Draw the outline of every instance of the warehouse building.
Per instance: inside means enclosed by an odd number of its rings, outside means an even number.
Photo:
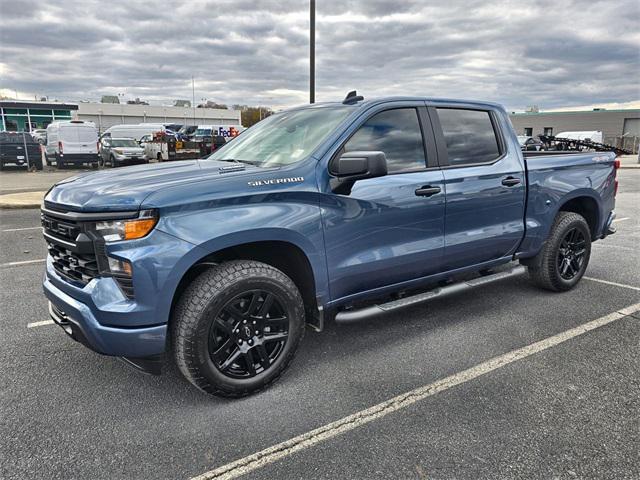
[[[522,113],[513,112],[510,116],[513,125],[518,135],[534,136],[539,134],[554,135],[564,131],[603,131],[603,142],[637,152],[640,144],[640,109],[615,110],[595,109],[591,111],[528,112]]]
[[[235,110],[130,104],[96,103],[80,103],[76,104],[55,102],[12,101],[2,100],[0,104],[0,130],[15,131],[30,131],[35,129],[44,128],[53,121],[74,119],[94,122],[101,132],[114,125],[144,123],[181,124],[191,125],[212,124],[241,125],[241,112]]]

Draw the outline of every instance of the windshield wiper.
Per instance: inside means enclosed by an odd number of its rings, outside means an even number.
[[[230,162],[246,164],[255,166],[257,164],[256,163],[246,160],[245,160],[229,158],[227,159],[221,159],[217,161],[228,162]]]

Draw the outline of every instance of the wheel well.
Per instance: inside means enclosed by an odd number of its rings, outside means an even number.
[[[559,211],[572,212],[577,213],[584,217],[589,226],[592,239],[596,239],[599,220],[599,215],[598,206],[595,200],[589,197],[577,197],[563,204]]]
[[[238,245],[224,249],[209,255],[199,260],[184,274],[177,287],[172,301],[171,314],[173,312],[176,302],[190,283],[206,268],[218,263],[231,260],[253,260],[268,264],[278,269],[288,276],[296,284],[303,298],[307,321],[311,322],[317,312],[315,281],[311,265],[307,257],[301,249],[291,243],[278,241],[263,241]]]

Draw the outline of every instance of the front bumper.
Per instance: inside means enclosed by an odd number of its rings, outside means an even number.
[[[97,163],[99,160],[99,156],[96,152],[95,154],[69,154],[59,155],[59,162],[80,164],[85,163]]]
[[[167,325],[131,328],[124,328],[102,325],[92,310],[97,308],[96,304],[92,307],[68,295],[55,285],[57,275],[48,258],[47,267],[43,285],[44,292],[50,303],[49,309],[51,317],[55,323],[62,327],[65,332],[73,338],[96,352],[107,355],[129,357],[147,357],[164,353],[166,346]],[[99,286],[99,282],[113,282],[111,278],[104,278],[92,280],[93,285],[89,284],[95,291]]]

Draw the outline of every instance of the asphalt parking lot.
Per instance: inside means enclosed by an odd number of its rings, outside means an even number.
[[[49,321],[41,285],[45,253],[37,210],[0,210],[0,292],[3,307],[0,314],[0,478],[103,479],[130,478],[183,479],[205,474],[256,479],[343,478],[361,479],[382,478],[434,479],[465,478],[640,478],[640,244],[640,169],[619,171],[617,234],[594,245],[587,277],[572,292],[557,294],[541,291],[530,285],[524,276],[495,282],[465,294],[445,298],[381,319],[345,326],[330,324],[322,334],[308,331],[294,364],[282,380],[261,394],[239,400],[214,399],[198,392],[172,370],[162,377],[145,376],[115,359],[98,355],[69,339]],[[248,456],[276,445],[256,463]],[[488,370],[486,361],[503,358]],[[572,329],[598,324],[589,331]]]

